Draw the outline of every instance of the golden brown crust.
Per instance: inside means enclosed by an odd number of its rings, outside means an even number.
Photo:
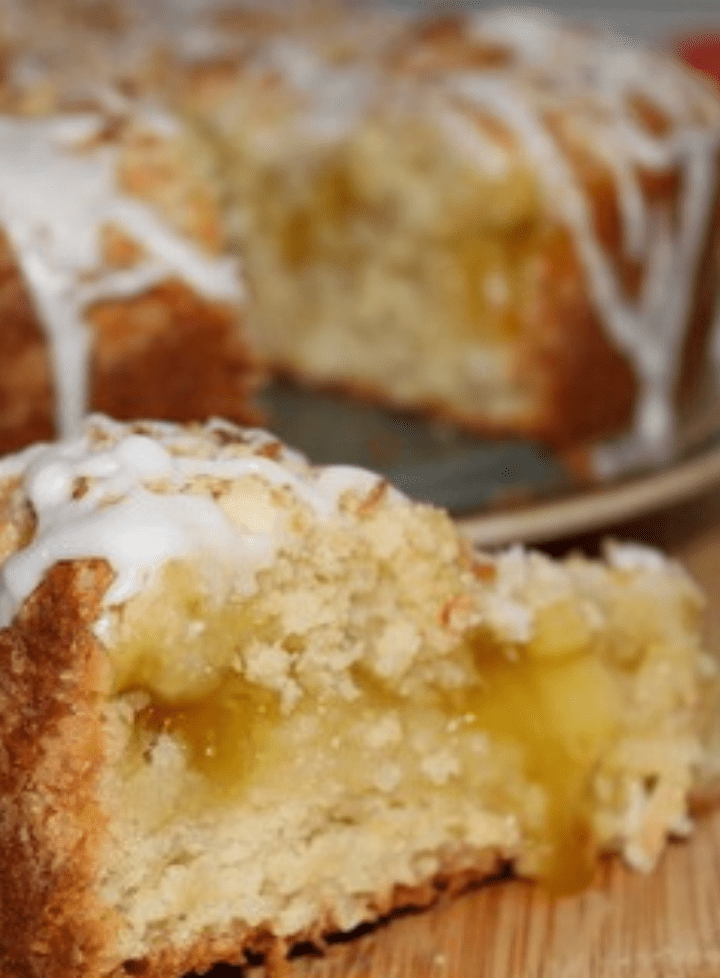
[[[180,281],[170,281],[137,298],[120,302],[107,302],[95,307],[90,314],[95,340],[90,399],[91,409],[102,411],[122,420],[146,417],[184,421],[203,420],[215,415],[243,424],[256,424],[260,416],[249,401],[260,377],[250,352],[243,340],[237,310],[204,301]]]
[[[552,237],[544,253],[544,278],[538,292],[542,297],[534,322],[534,331],[528,341],[527,358],[521,367],[529,378],[537,373],[549,379],[544,396],[540,401],[537,436],[557,446],[574,444],[619,430],[630,421],[637,396],[637,380],[629,363],[610,338],[598,315],[590,298],[586,279],[569,236],[564,234]]]
[[[715,312],[720,285],[720,165],[719,161],[717,182],[712,206],[709,210],[707,232],[699,260],[694,283],[694,298],[681,356],[677,378],[676,395],[680,406],[691,400],[702,371],[715,320]]]
[[[243,336],[237,309],[204,300],[180,281],[169,281],[138,297],[99,304],[89,314],[95,342],[90,381],[90,407],[122,419],[154,417],[180,421],[203,420],[215,414],[242,424],[257,424],[261,419],[251,400],[261,375]],[[36,441],[49,440],[56,435],[50,365],[50,351],[17,266],[4,238],[0,238],[0,357],[4,366],[0,376],[0,452],[11,451]]]
[[[27,289],[19,273],[15,259],[6,237],[0,232],[0,338],[0,362],[4,366],[0,375],[0,451],[10,451],[32,442],[52,437],[52,392],[44,345],[44,338]]]
[[[74,974],[102,974],[116,929],[111,911],[99,904],[94,885],[105,829],[96,786],[104,755],[98,698],[102,680],[102,663],[97,643],[88,629],[112,574],[107,565],[99,561],[56,564],[9,628],[0,632],[0,838],[0,957],[3,975],[57,978]]]

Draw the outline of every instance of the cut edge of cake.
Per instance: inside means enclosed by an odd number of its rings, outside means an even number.
[[[716,715],[719,669],[700,639],[701,595],[681,567],[644,546],[610,545],[604,563],[576,556],[559,562],[519,546],[495,555],[474,552],[442,511],[409,501],[375,474],[345,466],[315,467],[267,434],[218,421],[187,427],[151,422],[124,425],[94,415],[79,439],[32,447],[0,462],[0,616],[5,627],[0,633],[0,926],[3,967],[8,974],[165,976],[225,960],[241,961],[251,948],[281,956],[289,945],[372,920],[402,905],[421,904],[507,866],[565,892],[590,882],[599,852],[616,851],[639,869],[651,869],[669,836],[689,832],[688,801],[694,791],[710,792],[720,770]]]

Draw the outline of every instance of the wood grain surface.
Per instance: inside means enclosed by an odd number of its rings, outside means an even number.
[[[519,880],[487,884],[422,912],[400,914],[367,933],[331,946],[323,956],[300,956],[291,963],[288,978],[720,978],[720,811],[698,814],[692,838],[671,843],[655,872],[647,876],[627,870],[616,858],[602,863],[592,886],[578,897],[552,900],[539,887]],[[667,510],[648,519],[611,529],[610,536],[660,545],[685,563],[708,594],[708,642],[720,650],[720,493],[714,493],[690,505]],[[558,555],[573,548],[596,553],[604,533],[558,542],[547,548]],[[262,973],[254,968],[253,978]]]
[[[518,881],[486,885],[426,912],[398,917],[374,932],[332,949],[323,958],[296,960],[291,971],[293,978],[511,978],[708,978],[720,976],[720,817],[701,819],[691,842],[672,843],[658,869],[649,877],[627,870],[616,860],[609,860],[601,867],[594,885],[580,896],[561,900],[548,898],[538,886]]]

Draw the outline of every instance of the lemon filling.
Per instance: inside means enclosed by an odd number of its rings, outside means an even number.
[[[515,819],[534,850],[533,870],[558,891],[576,890],[591,878],[597,853],[593,820],[593,774],[617,738],[620,726],[620,697],[612,669],[597,653],[597,643],[586,621],[568,601],[539,611],[531,641],[524,644],[501,640],[484,626],[469,628],[447,659],[461,682],[426,681],[409,693],[376,673],[365,660],[350,667],[352,694],[326,691],[316,697],[307,692],[289,706],[264,678],[247,676],[244,654],[251,643],[263,643],[269,656],[282,655],[292,660],[312,654],[312,635],[281,635],[279,621],[268,614],[260,598],[229,594],[222,600],[211,598],[194,569],[177,561],[165,568],[160,584],[128,609],[114,653],[116,698],[136,702],[130,744],[139,765],[161,738],[170,739],[183,754],[186,773],[193,777],[192,804],[184,806],[184,816],[215,806],[240,806],[253,788],[269,793],[292,784],[301,795],[332,786],[333,804],[344,792],[357,808],[379,794],[390,804],[423,804],[429,795],[448,807],[470,803],[500,818]]]

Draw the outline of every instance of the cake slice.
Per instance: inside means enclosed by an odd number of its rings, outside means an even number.
[[[616,851],[641,870],[652,867],[668,835],[688,832],[687,797],[716,771],[717,667],[700,640],[701,596],[682,570],[653,551],[633,546],[612,546],[604,563],[576,557],[560,562],[518,547],[497,555],[474,553],[442,510],[412,503],[373,473],[348,467],[314,467],[269,435],[217,421],[196,427],[144,422],[125,425],[97,415],[76,439],[32,447],[0,462],[0,743],[0,969],[5,976],[101,978],[112,975],[168,976],[270,950],[359,924],[405,903],[429,903],[440,890],[489,875],[507,864],[563,893],[590,882],[599,853]]]

